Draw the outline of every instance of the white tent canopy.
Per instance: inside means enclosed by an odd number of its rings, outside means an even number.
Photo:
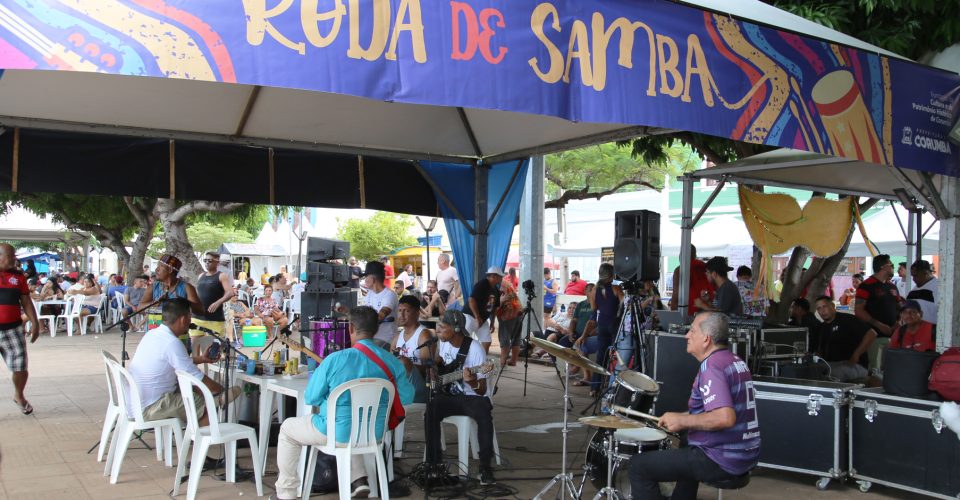
[[[907,228],[907,211],[901,206],[893,204],[883,210],[864,219],[864,224],[867,236],[876,247],[879,253],[891,255],[906,255],[906,238],[904,232]],[[939,247],[939,222],[935,222],[928,214],[922,221],[923,231],[928,231],[921,242],[921,246],[925,254],[937,254]],[[848,250],[846,255],[852,257],[866,257],[871,255],[869,250],[858,230],[855,230]]]
[[[63,225],[55,222],[48,216],[41,217],[22,208],[13,208],[0,218],[0,240],[35,242],[70,241],[75,241],[89,239],[90,235],[86,233],[69,229]]]

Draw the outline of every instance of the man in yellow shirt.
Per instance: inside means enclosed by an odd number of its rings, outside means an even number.
[[[264,273],[260,276],[261,281],[261,285],[268,285],[271,277],[272,276],[268,271],[266,267],[264,267]]]

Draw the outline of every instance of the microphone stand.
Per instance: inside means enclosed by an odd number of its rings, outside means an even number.
[[[166,296],[162,296],[149,304],[141,307],[131,313],[128,317],[122,318],[118,321],[102,329],[105,332],[113,328],[119,326],[122,333],[121,335],[122,345],[121,366],[125,368],[125,361],[130,359],[126,349],[126,343],[127,333],[130,327],[128,322],[129,316],[135,316],[142,313],[168,299]]]
[[[220,342],[223,350],[222,357],[220,361],[223,365],[221,372],[223,392],[222,391],[224,401],[219,416],[221,423],[228,418],[231,402],[229,398],[229,391],[231,387],[231,370],[235,367],[230,354],[238,352],[232,343],[212,330],[204,328],[201,331],[213,337]],[[235,465],[235,480],[240,481],[244,481],[248,480],[252,477],[253,473],[252,469],[240,469],[239,465]],[[218,480],[226,481],[226,471],[222,474],[214,474],[214,478]],[[225,445],[222,445],[223,456],[225,461]]]

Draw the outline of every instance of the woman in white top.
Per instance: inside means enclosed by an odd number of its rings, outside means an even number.
[[[400,298],[397,308],[397,316],[399,330],[394,343],[395,353],[407,369],[409,379],[415,390],[414,403],[425,403],[428,395],[426,385],[424,381],[426,368],[424,361],[433,359],[433,354],[430,346],[416,349],[433,338],[433,331],[419,324],[419,302],[414,296],[405,296]]]

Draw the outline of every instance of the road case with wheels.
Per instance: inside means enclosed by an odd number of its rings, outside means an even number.
[[[860,485],[861,491],[867,492],[874,483],[945,499],[960,498],[960,440],[955,432],[946,427],[939,413],[940,402],[902,397],[885,394],[881,388],[853,390],[849,410],[849,446],[850,450],[849,473]]]
[[[853,384],[766,377],[754,377],[757,410],[761,434],[761,448],[759,466],[819,476],[816,487],[824,490],[832,479],[844,479],[847,474],[848,457],[847,421],[849,414],[847,407],[851,391],[860,386]]]

